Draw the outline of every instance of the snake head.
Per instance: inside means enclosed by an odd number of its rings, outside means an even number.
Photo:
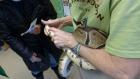
[[[45,35],[48,36],[53,37],[54,35],[54,33],[50,31],[49,30],[50,27],[47,25],[46,24],[44,31]]]

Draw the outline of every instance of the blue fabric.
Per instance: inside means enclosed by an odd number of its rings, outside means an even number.
[[[52,67],[56,67],[58,63],[56,61],[54,57],[50,54],[49,53],[50,61],[50,66]]]

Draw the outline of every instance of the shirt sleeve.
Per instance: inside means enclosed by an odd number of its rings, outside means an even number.
[[[140,7],[140,0],[119,0],[121,1],[117,0],[119,1],[117,3],[113,3],[113,0],[112,3],[114,5],[111,5],[110,12],[111,16],[110,23],[110,29],[109,36],[106,43],[106,47],[105,48],[107,52],[113,55],[121,57],[130,58],[140,58],[140,35],[139,37],[140,31],[140,9],[139,11]]]

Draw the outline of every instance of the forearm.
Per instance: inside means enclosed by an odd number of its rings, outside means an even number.
[[[122,67],[125,65],[122,63],[114,63],[116,62],[115,59],[116,58],[112,58],[114,57],[107,53],[106,52],[104,49],[91,49],[84,46],[81,46],[80,51],[80,55],[86,59],[94,66],[100,70],[113,77],[117,79],[122,79],[122,75],[126,75],[125,74],[121,69],[121,67]],[[122,65],[120,66],[119,64],[120,64]]]
[[[72,25],[72,17],[70,16],[65,16],[67,17],[58,18],[59,22],[64,25],[62,26],[64,27],[68,25]]]

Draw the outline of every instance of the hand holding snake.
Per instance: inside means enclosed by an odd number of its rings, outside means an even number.
[[[52,40],[57,47],[60,48],[71,48],[75,46],[75,44],[76,46],[78,42],[76,40],[71,33],[66,32],[53,27],[46,26],[45,29],[45,34],[51,36]]]
[[[89,70],[95,70],[95,67],[92,65],[85,59],[81,57],[71,50],[71,48],[75,47],[78,43],[82,44],[83,45],[94,49],[103,47],[105,45],[106,37],[105,33],[100,30],[93,28],[86,28],[82,26],[79,26],[73,33],[69,33],[58,29],[53,27],[48,27],[50,26],[46,25],[45,30],[44,30],[46,35],[50,36],[52,39],[52,40],[57,47],[60,48],[64,49],[64,51],[62,52],[64,52],[60,58],[59,65],[59,71],[62,76],[65,77],[69,75],[71,71],[70,67],[69,67],[71,63],[72,62],[78,66],[84,69]]]

